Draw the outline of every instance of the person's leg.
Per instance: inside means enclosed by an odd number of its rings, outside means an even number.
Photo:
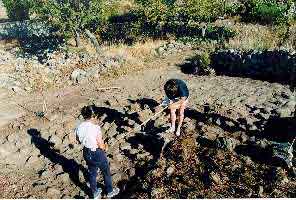
[[[170,111],[171,125],[170,129],[169,130],[170,133],[174,133],[175,131],[176,120],[177,116],[176,118],[176,112],[178,108],[179,110],[180,104],[181,103],[175,102],[177,103],[172,103],[169,107]]]
[[[179,113],[179,120],[178,127],[176,133],[177,136],[179,136],[181,131],[182,124],[184,119],[184,114],[186,106],[187,106],[188,100],[184,101],[181,105],[180,103],[179,111],[178,115]]]
[[[106,188],[106,192],[109,193],[113,191],[112,182],[111,174],[108,160],[107,159],[106,154],[101,150],[97,150],[100,162],[99,167],[103,174],[104,182]]]
[[[175,131],[176,117],[176,109],[174,107],[170,107],[170,112],[171,126],[169,130],[170,133],[174,133]]]
[[[88,167],[89,171],[89,181],[91,190],[93,195],[97,192],[98,188],[97,189],[97,184],[96,180],[97,176],[98,167],[93,165],[89,165]]]
[[[93,154],[91,151],[84,148],[83,153],[83,155],[88,167],[88,176],[89,174],[88,180],[92,194],[93,195],[95,195],[98,190],[97,186],[97,182],[96,181],[98,169],[99,167],[97,163],[92,160],[94,160],[93,157],[95,155],[91,155]]]

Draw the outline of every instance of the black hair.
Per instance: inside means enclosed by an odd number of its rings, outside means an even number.
[[[176,81],[176,79],[170,79],[165,83],[164,88],[165,92],[168,98],[171,99],[175,98],[178,94],[178,87]]]
[[[84,119],[89,119],[93,117],[96,117],[97,115],[95,111],[96,110],[96,106],[94,105],[87,105],[89,106],[84,106],[81,110],[81,115],[82,115]]]

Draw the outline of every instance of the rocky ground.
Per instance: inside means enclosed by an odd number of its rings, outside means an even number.
[[[58,54],[41,63],[28,58],[14,59],[13,49],[1,49],[1,74],[5,77],[0,79],[2,89],[1,93],[0,118],[1,131],[0,138],[0,167],[0,198],[85,198],[90,194],[86,182],[87,172],[80,145],[70,143],[70,138],[73,130],[80,120],[80,109],[85,105],[94,103],[97,107],[105,140],[110,146],[108,153],[114,183],[122,189],[117,198],[203,198],[258,197],[296,197],[296,189],[294,168],[279,160],[274,151],[274,142],[291,143],[295,137],[295,96],[287,85],[246,78],[222,76],[193,76],[182,73],[180,66],[195,52],[190,47],[173,44],[151,51],[152,59],[146,61],[142,67],[121,71],[129,57],[119,56],[110,56],[92,57],[76,54]],[[157,106],[163,97],[162,87],[166,80],[173,77],[184,79],[188,84],[190,91],[190,102],[186,114],[184,127],[180,138],[165,132],[168,126],[168,113],[164,113],[156,119],[152,120],[140,130],[133,129],[158,111]],[[114,76],[107,76],[105,69],[112,68]],[[54,83],[55,87],[46,88],[47,78],[50,84]],[[102,177],[98,176],[98,182],[102,184]],[[118,87],[109,90],[105,87]]]

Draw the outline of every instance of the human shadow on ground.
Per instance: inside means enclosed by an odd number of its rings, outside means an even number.
[[[79,171],[81,170],[86,180],[88,180],[88,171],[82,165],[77,163],[74,159],[69,159],[60,154],[57,150],[52,149],[53,144],[45,139],[41,137],[41,133],[36,129],[32,128],[28,130],[27,129],[27,133],[31,136],[31,141],[34,146],[38,149],[39,149],[41,155],[42,155],[48,159],[53,163],[60,165],[61,165],[65,173],[69,174],[70,180],[83,191],[88,195],[91,196],[91,192],[86,183],[82,183],[79,179]]]
[[[155,126],[155,119],[152,119],[140,128],[142,129],[134,136],[132,136],[128,138],[128,142],[131,144],[132,148],[138,148],[139,145],[142,145],[144,150],[150,153],[155,161],[160,157],[161,151],[164,144],[165,143],[163,137],[162,139],[162,134],[164,134],[168,127],[164,126],[160,126],[160,127]],[[134,100],[130,99],[128,100],[132,104],[137,104],[139,105],[141,109],[148,109],[152,111],[154,114],[156,111],[156,107],[160,105],[159,104],[156,100],[148,98],[142,98]]]
[[[131,127],[132,129],[133,125],[128,124],[128,120],[132,120],[136,123],[140,124],[142,122],[139,120],[139,116],[138,113],[134,113],[130,114],[125,112],[125,113],[119,111],[115,109],[107,107],[98,107],[96,106],[94,111],[97,115],[99,117],[106,115],[102,122],[104,123],[108,122],[109,123],[115,123],[117,127],[117,131],[121,133],[125,131],[123,128],[123,126]]]
[[[143,98],[135,100],[129,99],[127,100],[132,104],[139,104],[141,109],[145,109],[147,107],[153,112],[155,112],[155,108],[160,105],[159,104],[156,100],[148,98]]]

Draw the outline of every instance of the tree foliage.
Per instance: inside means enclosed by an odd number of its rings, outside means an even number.
[[[2,0],[3,3],[7,11],[7,14],[10,19],[15,20],[24,20],[29,18],[29,10],[31,6],[31,0]]]
[[[140,5],[140,9],[146,18],[147,22],[163,27],[166,24],[180,23],[187,24],[193,21],[196,22],[207,22],[212,21],[216,19],[224,14],[224,9],[223,5],[225,0],[135,0]]]
[[[87,29],[94,31],[100,27],[100,25],[107,19],[104,17],[103,0],[45,0],[36,0],[32,9],[39,19],[46,21],[51,25],[56,28],[67,38],[74,36],[78,32],[82,32]]]

